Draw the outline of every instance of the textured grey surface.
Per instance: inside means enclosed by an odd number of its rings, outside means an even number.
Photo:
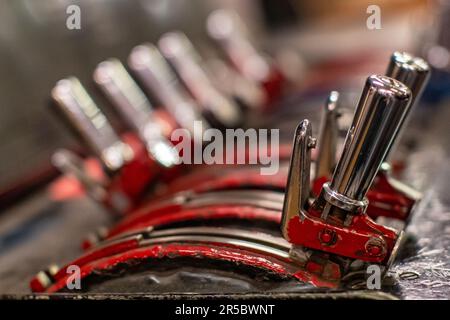
[[[409,165],[405,176],[410,184],[423,191],[424,197],[415,211],[414,216],[407,230],[408,239],[400,255],[399,260],[393,267],[392,272],[398,280],[397,289],[400,296],[406,299],[450,299],[450,161],[450,110],[448,102],[440,106],[439,113],[434,113],[435,117],[430,117],[432,114],[430,110],[423,110],[416,118],[416,123],[411,124],[417,129],[423,124],[423,130],[416,130],[416,134],[420,135],[420,143],[417,150],[408,157]]]
[[[109,223],[109,215],[88,199],[82,199],[65,203],[53,203],[43,193],[39,193],[18,206],[0,216],[0,293],[21,294],[30,292],[28,284],[34,274],[53,263],[60,264],[71,260],[82,252],[80,246],[82,240],[88,232],[94,231],[96,227]]]

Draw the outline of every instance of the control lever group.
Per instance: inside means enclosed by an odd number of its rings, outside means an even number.
[[[367,80],[346,138],[343,151],[334,171],[331,181],[324,183],[318,198],[310,202],[310,149],[316,145],[311,135],[311,124],[306,120],[301,123],[296,132],[283,213],[282,228],[284,237],[293,244],[368,262],[386,263],[389,259],[399,236],[397,232],[373,222],[365,213],[368,204],[366,194],[374,179],[390,146],[396,137],[411,100],[411,91],[402,83],[386,76],[370,76]]]
[[[272,177],[260,176],[257,166],[202,166],[198,168],[179,164],[180,157],[169,138],[174,129],[183,128],[195,133],[193,121],[202,121],[204,130],[212,127],[222,130],[246,124],[246,111],[230,92],[220,90],[190,40],[181,31],[164,34],[156,46],[149,43],[134,47],[127,61],[132,74],[117,58],[100,62],[93,74],[94,81],[117,112],[126,129],[120,133],[115,129],[78,80],[73,77],[59,81],[52,92],[52,98],[64,116],[82,139],[104,172],[104,178],[95,178],[84,167],[84,159],[65,149],[54,155],[54,163],[65,173],[74,174],[92,197],[111,210],[125,215],[115,226],[90,235],[83,244],[85,254],[61,268],[53,267],[38,274],[30,283],[34,292],[62,292],[68,277],[67,268],[73,264],[80,267],[84,283],[89,287],[91,279],[99,275],[105,278],[124,275],[129,267],[154,261],[179,260],[182,269],[186,258],[203,261],[205,265],[231,263],[238,269],[259,270],[319,287],[340,287],[351,272],[364,271],[368,264],[377,264],[387,271],[401,243],[403,231],[380,224],[378,218],[385,217],[406,221],[421,195],[388,176],[385,163],[428,79],[429,70],[425,61],[405,53],[393,53],[386,75],[373,75],[368,77],[346,136],[341,154],[337,157],[339,138],[339,92],[332,91],[323,110],[318,141],[312,136],[312,123],[305,118],[296,129],[289,163],[284,155],[279,173]],[[225,11],[213,12],[207,23],[210,36],[215,40],[237,73],[258,88],[263,88],[267,98],[261,110],[273,104],[284,90],[284,80],[272,60],[259,52],[239,29],[239,22]],[[161,105],[156,109],[147,95]],[[250,117],[259,114],[258,108],[253,108]],[[313,158],[312,150],[317,147],[318,151]],[[225,23],[229,29],[219,28]]]

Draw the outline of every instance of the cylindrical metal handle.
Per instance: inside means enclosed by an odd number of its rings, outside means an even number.
[[[103,164],[109,171],[113,172],[121,168],[128,160],[132,158],[133,154],[130,148],[122,142],[104,115],[95,103],[77,78],[72,77],[58,81],[51,93],[53,99],[59,109],[75,130],[95,154],[99,157]]]
[[[246,77],[254,81],[261,82],[266,80],[269,75],[271,70],[271,66],[267,58],[258,52],[248,38],[245,31],[245,27],[242,21],[235,12],[223,9],[219,9],[212,12],[207,19],[207,31],[210,37],[218,43],[234,66]]]
[[[93,76],[96,83],[114,106],[126,122],[128,126],[138,132],[142,130],[148,122],[151,116],[153,110],[153,106],[125,68],[124,65],[117,59],[113,58],[102,62],[96,68]]]
[[[404,52],[394,52],[391,57],[386,73],[387,76],[397,80],[409,87],[412,93],[412,102],[410,108],[419,98],[429,78],[430,72],[430,67],[426,61],[418,57],[416,57]]]
[[[320,130],[318,142],[319,150],[315,166],[315,179],[324,178],[329,178],[333,172],[336,160],[336,152],[337,138],[339,129],[337,120],[339,116],[338,106],[339,93],[336,91],[332,91],[327,99],[320,123]]]
[[[152,116],[153,108],[150,102],[120,61],[116,59],[109,59],[99,64],[94,73],[94,80],[116,108],[129,126],[135,131],[146,145],[147,150],[150,156],[159,164],[165,167],[171,167],[178,163],[178,155],[173,148],[172,144],[162,135],[162,129],[160,124],[156,121],[154,121]]]
[[[129,65],[146,89],[150,91],[159,101],[172,115],[179,125],[188,130],[195,135],[194,126],[194,121],[201,121],[204,129],[209,127],[208,123],[204,120],[200,113],[200,108],[181,84],[167,62],[155,46],[150,44],[136,46],[132,51],[129,58]],[[198,133],[203,135],[203,132]]]
[[[201,106],[203,112],[210,113],[217,122],[226,127],[236,127],[240,124],[241,118],[241,114],[238,106],[230,99],[221,93],[213,84],[207,72],[204,68],[202,59],[187,36],[180,32],[170,32],[163,35],[158,42],[158,47],[163,55],[172,65],[191,94]]]
[[[330,185],[331,191],[347,198],[358,201],[363,200],[388,150],[395,139],[411,101],[411,92],[409,88],[400,82],[386,76],[372,75],[367,80],[362,95],[358,104],[352,124],[347,134],[343,151],[335,170]]]
[[[409,107],[406,112],[406,115],[400,125],[403,126],[407,123],[408,116],[414,106],[418,102],[430,76],[430,68],[427,62],[420,58],[416,57],[404,52],[394,52],[391,57],[386,73],[386,76],[390,77],[399,81],[406,85],[412,92],[412,100]],[[395,147],[393,143],[385,156],[388,157],[390,152]]]

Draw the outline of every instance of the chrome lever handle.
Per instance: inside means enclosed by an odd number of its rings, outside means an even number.
[[[404,127],[408,120],[408,117],[415,104],[419,101],[423,91],[430,77],[430,67],[426,61],[418,57],[413,56],[408,53],[402,52],[394,52],[391,56],[389,64],[385,75],[399,81],[409,87],[412,93],[411,103],[400,126]],[[388,158],[391,151],[395,147],[395,142],[388,151],[386,155],[385,160]]]
[[[418,100],[419,100],[424,88],[429,80],[430,74],[430,68],[427,62],[421,58],[413,56],[405,52],[394,52],[391,57],[386,73],[387,76],[397,80],[409,87],[412,93],[412,101],[408,113]]]
[[[339,131],[338,124],[338,119],[339,115],[338,106],[339,93],[336,91],[332,91],[326,101],[322,114],[319,133],[318,144],[318,153],[317,160],[315,163],[315,179],[325,177],[329,177],[332,175],[335,165],[336,159],[337,139]]]
[[[94,73],[94,80],[111,102],[116,108],[130,127],[138,134],[140,138],[146,145],[147,151],[151,157],[164,167],[171,167],[179,163],[179,157],[171,142],[162,135],[162,130],[157,122],[153,120],[152,116],[153,108],[150,102],[119,60],[115,59],[110,59],[99,64]]]
[[[411,91],[406,85],[394,79],[385,76],[371,75],[367,80],[361,97],[357,106],[352,124],[347,134],[344,145],[344,149],[335,169],[330,183],[325,183],[317,203],[327,203],[322,215],[325,219],[330,212],[330,206],[340,208],[346,212],[355,213],[360,210],[364,210],[367,203],[365,196],[390,147],[397,137],[400,128],[406,115],[411,102]]]
[[[95,103],[77,78],[71,77],[58,81],[52,90],[51,95],[56,104],[59,109],[76,131],[99,159],[109,172],[114,172],[120,169],[127,161],[133,157],[133,152],[127,145],[122,142],[110,124],[105,116]]]
[[[230,128],[239,125],[242,115],[237,105],[230,99],[217,90],[203,66],[204,62],[192,43],[184,33],[180,32],[170,32],[163,35],[158,42],[158,46],[161,52],[174,68],[192,95],[201,105],[203,110],[210,112],[223,126]]]
[[[266,57],[259,53],[249,40],[245,34],[245,28],[239,16],[235,12],[222,9],[211,12],[207,19],[207,31],[210,37],[216,41],[231,61],[244,76],[254,81],[260,82],[266,79],[271,70],[271,66]]]
[[[150,44],[146,44],[135,47],[132,51],[129,57],[129,63],[130,67],[148,90],[167,108],[177,122],[184,128],[195,134],[194,125],[194,121],[202,121],[203,129],[210,127],[200,114],[198,105],[191,99],[186,91],[181,85],[177,78],[164,58],[156,47]]]
[[[124,119],[128,126],[137,132],[140,132],[150,119],[153,111],[153,107],[142,91],[127,71],[122,63],[117,59],[113,58],[102,62],[96,67],[93,76],[94,81]]]

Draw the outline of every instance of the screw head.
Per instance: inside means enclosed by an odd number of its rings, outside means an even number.
[[[384,242],[382,239],[372,238],[368,240],[365,246],[367,254],[371,256],[380,256],[384,254],[385,253],[385,249],[386,247]]]
[[[333,244],[335,241],[335,231],[327,229],[323,229],[320,233],[319,236],[319,240],[320,240],[322,244],[329,245]]]
[[[379,255],[382,250],[379,246],[375,245],[371,246],[368,249],[369,254],[375,256]]]

